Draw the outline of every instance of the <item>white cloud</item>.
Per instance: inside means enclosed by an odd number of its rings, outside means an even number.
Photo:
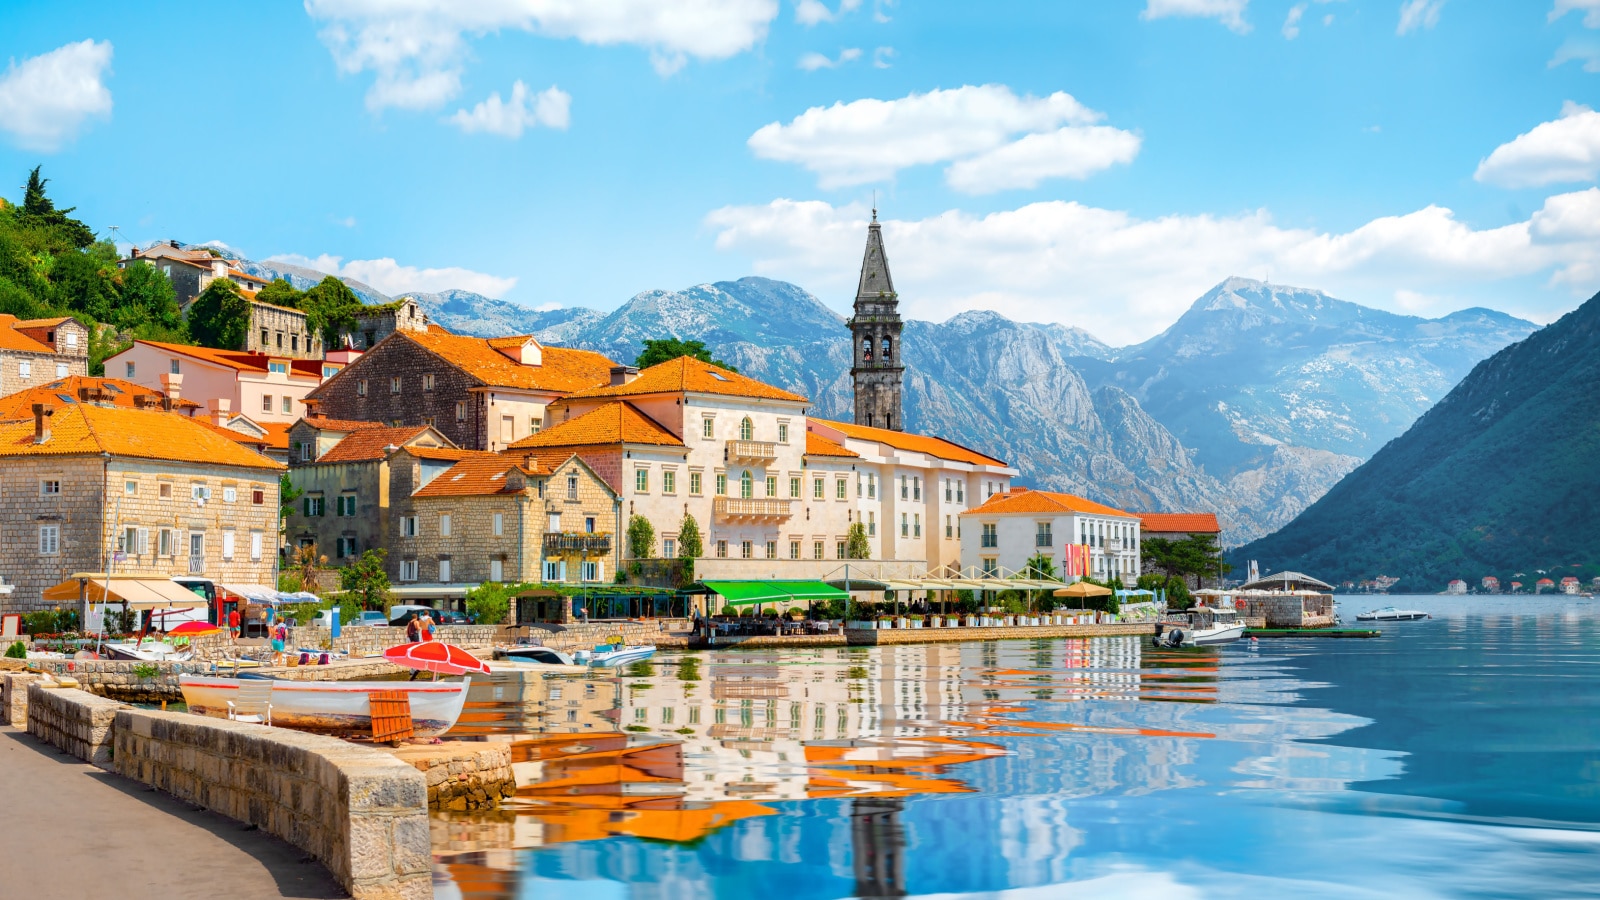
[[[798,67],[803,70],[809,72],[821,69],[831,69],[860,58],[862,54],[861,48],[844,48],[836,59],[817,52],[809,52],[802,56],[798,62]]]
[[[466,133],[484,132],[514,139],[519,138],[526,128],[543,127],[566,130],[570,123],[571,95],[554,86],[536,94],[531,93],[523,81],[517,80],[513,86],[509,100],[503,100],[498,92],[491,93],[489,97],[475,105],[471,111],[460,109],[447,120]]]
[[[1402,36],[1418,29],[1431,29],[1437,24],[1441,10],[1447,0],[1404,0],[1400,7],[1396,34]]]
[[[1017,135],[1050,137],[1052,141],[1036,141],[1009,151],[1011,158],[1031,160],[1037,177],[1081,177],[1124,159],[1122,153],[1106,150],[1108,127],[1089,128],[1104,117],[1062,91],[1042,98],[1016,95],[1004,84],[931,91],[894,100],[865,99],[809,109],[786,124],[774,122],[762,127],[749,138],[748,145],[761,158],[797,163],[817,174],[824,189],[890,179],[904,167],[971,160],[969,167],[947,169],[947,178],[973,189],[995,177],[978,174],[993,168],[978,160],[1012,142]],[[1038,160],[1039,151],[1050,148],[1072,154],[1047,163]]]
[[[293,254],[281,254],[267,258],[269,262],[275,261],[305,267],[340,277],[363,282],[388,295],[396,296],[409,292],[436,292],[448,289],[466,290],[493,298],[501,298],[515,286],[518,278],[495,276],[458,267],[428,268],[401,265],[391,258],[343,261],[342,257],[324,254],[314,258]]]
[[[837,8],[832,10],[821,0],[798,0],[796,7],[796,21],[805,26],[811,26],[823,23],[831,23],[860,7],[862,0],[840,0]]]
[[[891,60],[895,57],[896,53],[895,49],[890,46],[880,46],[875,49],[873,57],[873,67],[881,69],[886,69],[892,66]]]
[[[1589,73],[1600,73],[1600,44],[1592,39],[1574,39],[1568,38],[1558,49],[1547,65],[1548,68],[1555,68],[1571,61],[1582,61],[1582,70]]]
[[[1510,188],[1533,187],[1555,183],[1593,181],[1600,175],[1600,112],[1569,102],[1564,105],[1561,118],[1541,124],[1496,149],[1480,163],[1474,175],[1477,181]]]
[[[435,108],[459,94],[468,38],[504,29],[517,29],[556,39],[575,39],[590,45],[632,45],[647,49],[655,69],[664,76],[681,68],[691,58],[706,60],[724,59],[746,51],[764,39],[778,11],[778,0],[684,0],[672,4],[649,0],[479,0],[304,0],[308,14],[325,24],[320,34],[343,73],[373,72],[375,76],[366,104],[375,111],[389,106],[417,109]]]
[[[353,216],[346,216],[344,217],[331,217],[331,221],[336,224],[346,228],[354,228],[358,224],[357,219]]]
[[[1600,0],[1555,0],[1554,6],[1548,16],[1548,21],[1553,22],[1572,11],[1584,11],[1583,23],[1586,28],[1600,28]]]
[[[1083,179],[1114,165],[1131,163],[1139,151],[1141,139],[1132,133],[1107,126],[1067,126],[1052,132],[1032,134],[983,154],[953,163],[946,171],[947,182],[954,189],[972,195],[1016,188],[1035,188],[1041,181],[1051,178]]]
[[[1252,27],[1243,19],[1249,0],[1147,0],[1146,8],[1141,12],[1141,18],[1148,20],[1169,17],[1190,17],[1215,18],[1231,30],[1240,34],[1248,33]]]
[[[10,135],[15,144],[27,150],[51,152],[75,138],[90,118],[110,116],[113,96],[103,82],[112,60],[113,49],[110,41],[83,40],[10,65],[0,79],[0,130]]]
[[[1299,3],[1289,10],[1282,28],[1282,33],[1285,39],[1292,40],[1296,38],[1300,32],[1299,24],[1308,7],[1307,3]]]
[[[1272,272],[1273,281],[1321,288],[1344,298],[1395,308],[1403,290],[1413,312],[1437,315],[1461,306],[1488,282],[1537,276],[1586,296],[1600,272],[1600,189],[1553,197],[1527,221],[1477,230],[1439,206],[1373,220],[1343,233],[1281,227],[1263,209],[1231,216],[1173,215],[1150,219],[1070,202],[1042,202],[980,216],[955,209],[917,221],[882,220],[906,314],[936,321],[967,309],[988,308],[1018,319],[1078,324],[1114,344],[1146,339],[1175,319],[1194,299],[1229,275]],[[852,290],[866,221],[866,208],[782,199],[765,205],[724,207],[706,216],[718,249],[748,257],[756,273],[794,280],[822,295],[848,296]],[[1523,314],[1542,316],[1543,307]]]
[[[538,305],[534,308],[536,312],[551,312],[563,308],[561,303],[553,301]]]

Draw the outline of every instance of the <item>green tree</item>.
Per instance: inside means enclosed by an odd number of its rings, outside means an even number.
[[[119,301],[116,283],[115,254],[95,253],[71,250],[56,255],[49,269],[50,302],[55,308],[90,317],[97,321],[109,321]]]
[[[467,592],[465,599],[468,610],[478,624],[500,624],[504,623],[510,611],[512,599],[519,593],[533,586],[519,583],[507,584],[492,582],[485,582]]]
[[[650,522],[643,515],[632,515],[627,528],[627,545],[629,556],[634,559],[646,559],[654,556],[655,538],[655,530]]]
[[[280,278],[271,282],[260,290],[255,299],[260,302],[278,306],[299,309],[305,297],[305,293],[293,287],[287,280]]]
[[[288,472],[280,473],[280,529],[288,518],[295,513],[295,503],[305,492],[301,489],[296,488],[292,482]]]
[[[299,307],[306,312],[308,328],[313,332],[322,335],[323,347],[336,348],[340,331],[353,330],[356,326],[355,314],[366,308],[360,298],[342,281],[332,276],[328,276],[303,294]]]
[[[61,249],[80,250],[94,243],[94,232],[82,222],[69,216],[76,207],[58,210],[47,195],[46,186],[50,180],[41,176],[41,167],[36,166],[30,173],[24,189],[24,201],[16,220],[24,227],[47,233],[52,238],[60,242],[57,246]]]
[[[858,521],[850,526],[847,533],[846,557],[850,559],[870,559],[871,549],[864,524]]]
[[[250,312],[249,303],[230,279],[216,277],[189,306],[187,323],[189,334],[198,345],[219,349],[238,350],[244,347],[248,333]]]
[[[340,569],[340,588],[363,609],[383,609],[390,598],[391,583],[384,566],[387,553],[383,548],[366,550],[359,558]]]
[[[163,339],[182,343],[187,341],[187,328],[171,281],[162,271],[146,262],[132,262],[120,272],[118,307],[110,319],[111,323],[124,330],[135,332],[144,331],[154,339]]]
[[[682,340],[675,338],[647,339],[643,341],[644,348],[635,361],[634,365],[641,369],[685,356],[715,365],[734,372],[738,372],[737,368],[723,361],[714,358],[703,342],[696,340]]]
[[[696,519],[690,514],[686,513],[680,525],[678,543],[678,555],[679,559],[694,560],[704,555],[704,547],[701,532]]]

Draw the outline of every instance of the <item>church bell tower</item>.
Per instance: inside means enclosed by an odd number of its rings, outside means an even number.
[[[899,431],[904,430],[902,403],[903,366],[901,340],[903,326],[882,240],[881,228],[874,208],[869,228],[853,315],[847,324],[852,333],[852,375],[854,391],[854,420],[856,424]]]

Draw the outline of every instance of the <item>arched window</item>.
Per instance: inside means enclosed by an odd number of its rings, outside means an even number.
[[[751,472],[745,469],[740,476],[740,496],[747,499],[753,497],[753,481]]]
[[[873,346],[871,338],[869,337],[862,340],[862,355],[863,361],[871,361],[873,357]]]
[[[892,348],[892,342],[890,338],[886,337],[882,339],[882,356],[884,362],[892,362],[893,357]]]
[[[749,416],[742,419],[739,428],[739,436],[740,440],[748,441],[753,439],[753,424]]]

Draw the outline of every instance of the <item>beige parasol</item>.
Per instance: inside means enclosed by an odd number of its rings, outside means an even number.
[[[1079,598],[1106,596],[1113,593],[1111,589],[1084,581],[1078,581],[1067,587],[1054,591],[1052,596]]]

